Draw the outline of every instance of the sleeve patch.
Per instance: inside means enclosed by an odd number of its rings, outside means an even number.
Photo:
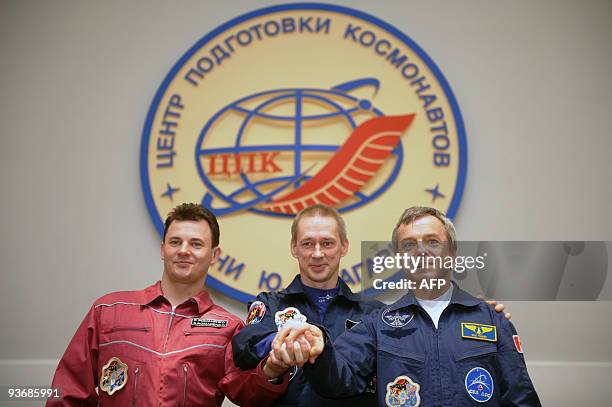
[[[246,321],[246,325],[253,325],[258,323],[262,321],[264,317],[266,312],[266,308],[265,304],[261,301],[255,301],[250,305]]]
[[[513,339],[517,352],[523,354],[523,350],[521,341],[519,335],[513,335]]]

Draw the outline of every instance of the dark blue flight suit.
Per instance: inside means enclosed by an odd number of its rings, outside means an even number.
[[[378,301],[365,299],[359,294],[353,293],[343,280],[339,279],[339,291],[329,304],[321,322],[317,307],[306,295],[299,274],[286,289],[278,292],[264,292],[257,295],[257,300],[263,302],[266,307],[266,312],[261,322],[247,326],[234,336],[232,344],[235,364],[243,369],[250,369],[258,364],[261,358],[255,350],[256,345],[265,338],[277,332],[277,327],[275,323],[275,313],[290,307],[296,307],[307,318],[307,322],[324,326],[332,339],[352,328],[368,314],[385,305]],[[372,375],[364,379],[366,383],[361,391],[354,393],[350,399],[344,400],[328,400],[324,399],[312,391],[304,376],[302,369],[298,369],[292,376],[286,394],[277,401],[276,406],[370,406],[375,404],[375,393],[372,382]]]
[[[325,349],[313,365],[307,364],[303,370],[312,387],[320,394],[329,397],[345,397],[363,392],[373,372],[377,377],[377,405],[436,407],[444,406],[541,406],[540,401],[528,374],[518,336],[514,327],[501,313],[496,313],[493,308],[454,285],[450,303],[441,315],[437,330],[431,318],[410,292],[395,303],[370,314],[359,324],[332,342],[327,337]]]

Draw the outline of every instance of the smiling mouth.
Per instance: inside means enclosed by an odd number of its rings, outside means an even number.
[[[177,261],[173,263],[176,265],[181,266],[185,266],[192,265],[192,263],[191,262],[183,261]]]
[[[320,270],[324,269],[327,265],[328,264],[315,264],[310,266],[311,268],[317,271]]]

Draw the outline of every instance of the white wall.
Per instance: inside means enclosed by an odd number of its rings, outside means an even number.
[[[0,184],[1,188],[0,273],[0,385],[47,384],[61,354],[92,300],[109,291],[144,287],[162,274],[158,253],[159,238],[147,212],[140,186],[138,162],[142,125],[156,89],[174,62],[197,40],[218,25],[237,15],[275,2],[229,1],[4,1],[0,2]],[[368,12],[398,27],[423,47],[443,71],[458,99],[467,128],[469,163],[466,191],[455,220],[462,240],[612,240],[611,204],[612,100],[612,1],[437,1],[334,1]],[[515,302],[507,304],[523,339],[531,375],[546,406],[607,406],[612,395],[612,302],[574,303]],[[214,294],[217,302],[244,316],[242,304]]]

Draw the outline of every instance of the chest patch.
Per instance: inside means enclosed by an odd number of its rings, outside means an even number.
[[[381,315],[382,321],[387,325],[394,328],[399,328],[403,327],[407,325],[413,320],[414,314],[409,312],[400,312],[400,310],[392,311],[394,312],[389,312],[389,309],[386,309]]]
[[[497,342],[497,337],[496,326],[464,322],[461,322],[461,332],[462,338],[480,340],[492,342]]]
[[[420,385],[414,382],[407,376],[398,376],[394,381],[387,384],[386,389],[385,402],[388,407],[418,407],[420,404],[420,394],[419,396]]]
[[[228,321],[226,320],[209,319],[193,318],[191,321],[191,327],[204,327],[223,328],[228,326]]]
[[[111,357],[108,361],[102,368],[99,387],[103,391],[109,395],[113,395],[116,392],[124,388],[128,380],[128,365],[124,363],[117,357]]]
[[[297,327],[302,325],[307,322],[307,317],[302,314],[297,308],[293,307],[289,307],[275,313],[275,322],[277,327],[280,332],[285,326],[289,325]]]
[[[489,401],[493,395],[494,385],[492,376],[487,370],[481,367],[475,367],[468,372],[465,378],[465,388],[471,398],[476,401],[481,403]]]

